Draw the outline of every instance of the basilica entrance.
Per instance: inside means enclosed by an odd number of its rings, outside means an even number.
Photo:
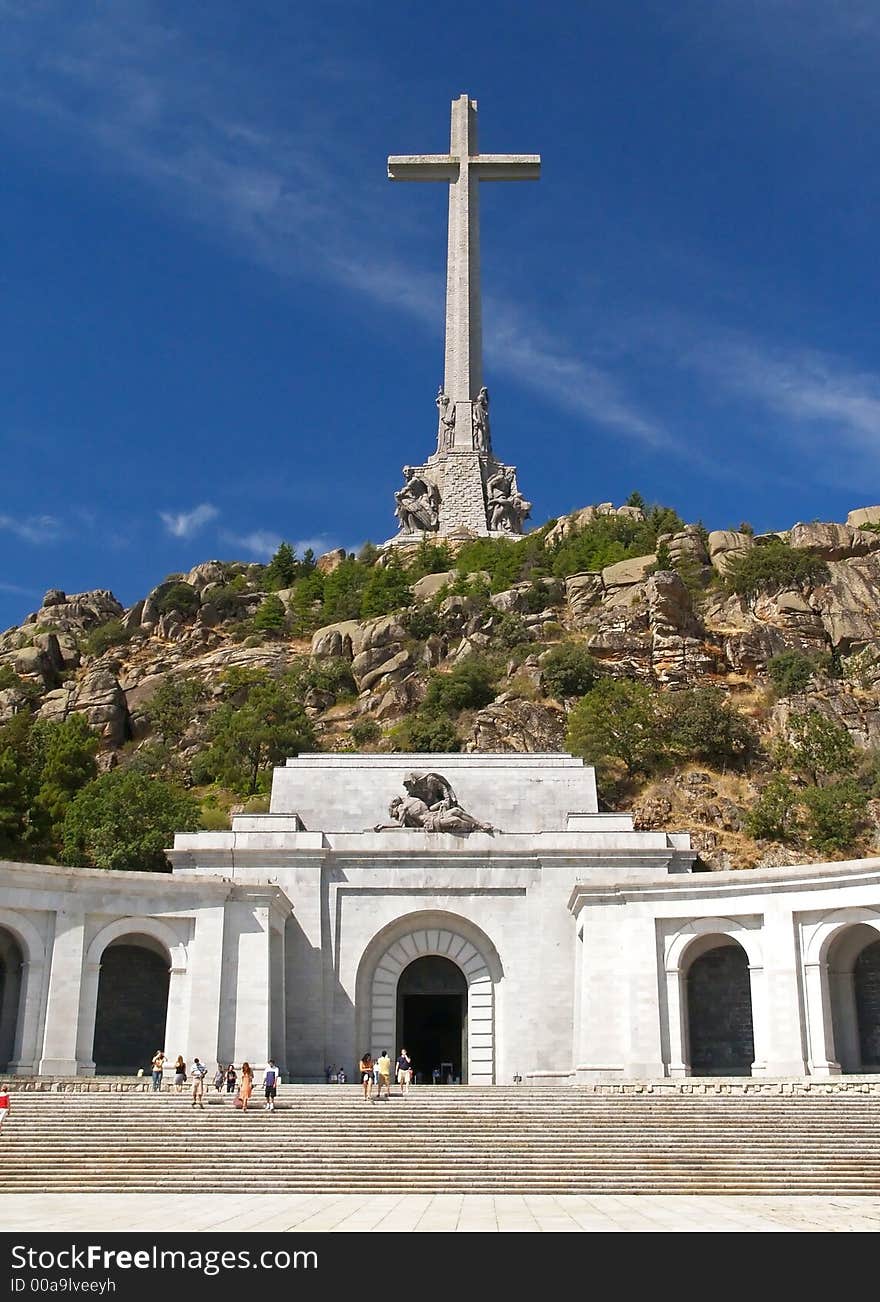
[[[397,1012],[398,1044],[407,1048],[419,1080],[429,1084],[434,1078],[435,1068],[439,1073],[442,1084],[451,1073],[453,1080],[465,1081],[466,1077],[467,1051],[467,981],[460,968],[448,959],[438,956],[424,956],[410,963],[400,976],[397,992]]]

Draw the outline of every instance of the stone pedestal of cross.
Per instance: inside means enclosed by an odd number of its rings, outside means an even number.
[[[479,233],[479,185],[481,181],[532,180],[540,176],[540,156],[479,154],[477,139],[477,103],[464,94],[452,102],[450,149],[447,155],[389,156],[388,177],[393,180],[447,182],[449,189],[449,204],[444,385],[437,400],[441,410],[437,453],[426,466],[416,468],[422,480],[436,486],[440,498],[437,529],[439,533],[469,532],[484,535],[494,530],[485,487],[495,473],[507,471],[512,492],[516,492],[515,469],[493,461],[488,431],[487,394],[483,387]],[[506,528],[498,531],[520,532],[514,511]]]

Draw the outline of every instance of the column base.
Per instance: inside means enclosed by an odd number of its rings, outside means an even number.
[[[95,1072],[95,1062],[80,1062],[76,1060],[43,1058],[39,1063],[37,1074],[41,1076],[93,1076]]]

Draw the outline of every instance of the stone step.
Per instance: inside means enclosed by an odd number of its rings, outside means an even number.
[[[275,1115],[265,1114],[257,1091],[247,1121],[227,1097],[208,1096],[204,1112],[194,1117],[188,1096],[165,1092],[16,1092],[0,1137],[0,1162],[6,1191],[155,1192],[157,1153],[161,1153],[162,1178],[198,1179],[200,1188],[225,1182],[231,1169],[242,1182],[270,1182],[273,1191],[363,1193],[363,1172],[382,1164],[393,1188],[394,1172],[405,1166],[411,1187],[425,1192],[748,1193],[880,1194],[880,1095],[786,1096],[607,1095],[468,1088],[415,1089],[409,1099],[365,1105],[360,1088],[284,1086]]]

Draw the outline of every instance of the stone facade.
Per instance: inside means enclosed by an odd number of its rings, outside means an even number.
[[[461,1044],[460,1079],[473,1084],[509,1083],[517,1074],[534,1083],[593,1084],[686,1078],[700,1070],[769,1079],[821,1079],[879,1069],[870,1059],[880,1041],[876,944],[880,941],[880,859],[736,872],[698,873],[687,834],[634,830],[630,816],[599,812],[593,771],[568,755],[304,755],[275,771],[270,813],[236,817],[232,831],[177,835],[170,876],[6,863],[0,865],[0,1069],[19,1076],[92,1075],[103,955],[110,945],[141,945],[164,957],[170,976],[163,1044],[170,1056],[263,1064],[272,1055],[293,1081],[320,1081],[329,1062],[354,1067],[362,1051],[400,1048],[407,1009],[402,978],[419,960],[441,958],[457,972],[464,993],[454,1032]],[[417,825],[389,818],[389,805],[407,791],[422,797]]]

